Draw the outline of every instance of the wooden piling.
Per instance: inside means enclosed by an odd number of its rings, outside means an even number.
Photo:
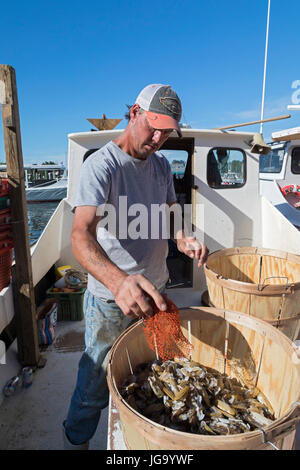
[[[15,70],[10,65],[0,65],[0,104],[2,104],[2,116],[4,141],[11,207],[15,260],[12,272],[13,295],[17,334],[19,362],[23,365],[38,366],[40,358],[36,317],[36,310],[34,294],[29,238],[25,183],[25,176],[22,151],[19,112]]]

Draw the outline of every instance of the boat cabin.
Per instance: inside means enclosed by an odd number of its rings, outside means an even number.
[[[261,193],[294,225],[300,229],[300,127],[276,132],[272,134],[273,142],[269,144],[272,150],[266,155],[261,155],[259,167],[260,189]]]

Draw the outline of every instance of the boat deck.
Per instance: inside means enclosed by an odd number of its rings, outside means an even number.
[[[41,353],[47,359],[46,367],[36,370],[33,376],[33,383],[30,388],[17,390],[11,397],[4,398],[0,408],[0,450],[62,450],[62,422],[65,418],[76,381],[78,363],[84,348],[84,321],[78,322],[59,322],[56,329],[56,337],[54,343]],[[98,428],[90,444],[90,450],[107,449],[107,430],[108,408],[103,411]],[[9,349],[9,354],[6,359],[7,367],[11,367],[12,371],[11,376],[16,374],[16,356],[17,346],[15,341]]]
[[[65,418],[76,380],[78,363],[84,348],[84,320],[77,322],[59,322],[56,329],[56,337],[54,343],[42,352],[47,361],[46,366],[36,370],[33,376],[33,384],[29,389],[18,389],[12,397],[4,398],[0,408],[0,450],[63,450],[62,437],[62,422]],[[124,445],[115,407],[111,406],[103,411],[98,428],[90,444],[90,450],[124,450]],[[10,347],[7,359],[7,367],[16,368],[17,363],[16,356],[16,341]],[[296,435],[296,449],[300,451],[300,423]],[[15,375],[16,371],[10,375]]]

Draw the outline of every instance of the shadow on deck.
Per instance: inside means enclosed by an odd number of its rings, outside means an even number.
[[[36,370],[33,376],[33,383],[30,388],[17,390],[13,396],[4,399],[0,408],[0,450],[63,450],[62,437],[62,423],[65,418],[76,382],[78,363],[84,349],[84,321],[78,322],[59,322],[56,329],[56,337],[54,343],[42,351],[42,355],[47,359],[46,367]],[[103,450],[107,448],[107,427],[108,407],[103,411],[97,431],[90,444],[90,450]],[[17,344],[13,343],[12,348],[16,349]]]

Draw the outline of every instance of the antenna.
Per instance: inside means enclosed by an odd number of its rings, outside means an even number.
[[[265,53],[264,68],[263,85],[262,98],[261,117],[261,121],[263,121],[264,115],[264,103],[265,93],[266,73],[267,60],[268,50],[268,44],[269,30],[269,26],[270,10],[271,0],[268,0],[268,5],[267,24],[266,36]],[[261,122],[260,127],[260,134],[262,134],[263,126],[263,122]]]

